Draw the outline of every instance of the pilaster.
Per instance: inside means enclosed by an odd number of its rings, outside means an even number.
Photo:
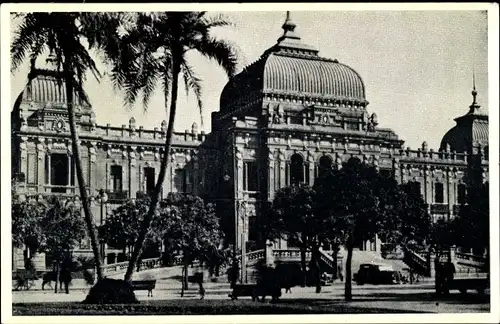
[[[267,193],[268,191],[268,201],[272,201],[273,200],[276,188],[275,187],[275,164],[274,153],[270,150],[269,149],[268,160],[267,158],[268,170],[268,188]]]
[[[309,179],[306,179],[308,182],[311,187],[314,183],[315,177],[314,179],[315,169],[315,163],[314,154],[312,151],[308,151],[308,157],[307,157],[309,172],[308,171],[309,177]]]
[[[44,161],[46,150],[44,143],[43,145],[43,140],[39,138],[37,141],[36,147],[37,157],[36,167],[37,171],[37,178],[38,192],[43,192],[44,190],[44,186],[45,180],[44,178],[45,174],[44,170],[45,160]]]
[[[90,142],[89,149],[89,157],[90,161],[89,170],[89,180],[88,187],[90,190],[90,192],[93,192],[93,189],[97,189],[96,187],[97,183],[97,155],[96,151],[97,143],[95,142]]]
[[[278,156],[279,164],[279,187],[278,189],[282,188],[286,186],[286,176],[287,178],[286,171],[286,160],[285,153],[284,149],[279,149],[279,158]]]
[[[137,165],[136,154],[136,149],[138,149],[134,146],[130,146],[132,147],[129,147],[129,162],[128,164],[129,168],[128,172],[129,174],[127,184],[128,182],[128,186],[129,196],[131,198],[135,197],[135,194],[138,189]]]

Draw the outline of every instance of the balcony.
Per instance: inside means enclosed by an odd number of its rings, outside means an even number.
[[[108,203],[112,203],[110,204],[116,203],[120,204],[121,203],[128,199],[128,191],[115,191],[107,190],[106,193],[108,197]]]
[[[430,209],[431,214],[448,214],[449,212],[449,208],[448,204],[431,204]]]

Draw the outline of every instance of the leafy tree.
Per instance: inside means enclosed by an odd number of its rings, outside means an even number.
[[[383,184],[378,188],[381,195],[381,201],[386,206],[381,206],[385,211],[386,217],[384,217],[380,229],[380,237],[384,242],[396,245],[409,245],[423,247],[428,240],[431,229],[431,218],[428,212],[427,206],[415,182],[410,182],[398,185],[394,179],[390,178],[382,179]]]
[[[387,180],[382,178],[375,167],[364,164],[357,158],[350,158],[340,170],[332,170],[321,179],[317,181],[316,189],[318,193],[317,202],[317,207],[325,221],[325,228],[342,242],[347,250],[345,287],[345,297],[346,301],[352,300],[352,272],[351,268],[353,249],[364,241],[371,239],[379,232],[386,218],[392,212],[385,212],[391,208],[389,201],[386,197],[393,197],[390,193],[390,186]]]
[[[107,217],[104,223],[99,230],[100,234],[100,238],[104,240],[108,245],[119,249],[123,249],[125,254],[126,249],[130,250],[137,240],[139,234],[140,226],[148,210],[150,199],[146,196],[141,198],[128,200],[128,201],[112,211]],[[161,229],[151,227],[147,236],[147,242],[148,244],[160,242],[162,234]]]
[[[489,241],[489,216],[490,212],[489,207],[489,183],[479,184],[480,185],[471,186],[468,191],[467,198],[467,204],[460,205],[458,216],[454,220],[456,232],[456,244],[462,247],[471,249],[477,253],[482,254],[485,250],[488,251]]]
[[[41,246],[41,250],[50,255],[55,262],[55,269],[56,277],[60,276],[59,275],[60,268],[59,264],[67,254],[77,246],[81,240],[86,237],[85,225],[81,215],[81,207],[73,201],[60,199],[55,196],[49,203],[49,208],[40,220],[40,225],[45,235],[45,240]],[[55,285],[55,292],[57,292],[57,285]]]
[[[159,215],[157,218],[157,227],[165,229],[164,238],[170,246],[177,250],[182,252],[183,262],[182,297],[187,287],[187,280],[188,266],[196,259],[201,260],[211,253],[213,249],[218,247],[221,240],[221,234],[218,219],[211,204],[205,205],[204,201],[199,197],[187,194],[171,194],[165,200],[161,201],[159,209]]]
[[[321,288],[319,272],[319,256],[320,238],[323,233],[322,224],[315,212],[315,204],[316,194],[314,189],[305,184],[294,184],[277,191],[270,210],[262,219],[267,237],[272,240],[281,239],[287,239],[288,242],[299,247],[301,255],[301,266],[303,273],[303,286],[306,285],[307,272],[306,267],[306,251],[311,248],[312,254],[312,262],[315,272],[317,292],[319,292]]]
[[[227,41],[214,38],[210,33],[213,28],[227,26],[231,23],[222,16],[210,17],[204,12],[161,12],[157,13],[137,13],[135,24],[121,33],[121,46],[109,45],[103,47],[107,55],[115,63],[111,75],[117,88],[124,89],[127,103],[134,103],[141,91],[145,109],[157,85],[161,83],[165,100],[165,110],[169,112],[168,124],[159,175],[154,189],[151,195],[151,203],[142,223],[124,279],[130,280],[135,267],[142,250],[148,232],[154,217],[168,164],[177,107],[178,83],[181,75],[187,92],[192,91],[196,97],[199,109],[202,110],[202,91],[201,80],[187,59],[187,52],[196,52],[207,58],[212,59],[223,68],[229,77],[234,76],[237,61],[235,47]]]
[[[15,34],[11,45],[12,71],[16,71],[25,60],[26,56],[30,58],[32,66],[29,78],[34,77],[36,59],[48,52],[51,54],[51,61],[61,76],[58,79],[61,87],[64,83],[73,155],[86,224],[96,262],[97,274],[99,279],[103,278],[97,238],[95,230],[94,220],[90,210],[89,199],[82,169],[79,137],[77,132],[74,103],[88,103],[89,101],[83,87],[87,71],[90,71],[98,81],[101,76],[84,42],[88,42],[90,49],[105,45],[100,43],[111,39],[120,23],[120,15],[116,14],[91,13],[73,12],[69,13],[55,12],[35,12],[16,16],[21,19],[19,27]]]
[[[45,240],[46,234],[41,225],[41,220],[44,216],[47,210],[47,205],[40,201],[33,199],[26,199],[24,196],[20,197],[13,196],[12,205],[12,234],[13,246],[17,248],[23,249],[27,248],[29,251],[29,255],[28,259],[31,259],[39,250]],[[24,263],[28,262],[27,258]]]

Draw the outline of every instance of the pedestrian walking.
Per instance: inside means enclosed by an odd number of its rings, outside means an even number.
[[[338,278],[339,278],[342,283],[344,278],[343,276],[343,272],[342,265],[338,265],[337,270]]]
[[[72,269],[72,260],[70,256],[66,256],[63,260],[61,264],[60,279],[64,285],[66,294],[69,294],[69,285],[72,280],[72,273],[71,275]]]

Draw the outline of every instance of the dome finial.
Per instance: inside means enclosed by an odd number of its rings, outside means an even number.
[[[478,105],[477,100],[477,93],[475,81],[475,70],[473,66],[473,74],[472,78],[473,84],[473,89],[471,93],[473,97],[473,101],[471,105],[470,104],[470,109],[469,114],[472,114],[476,112],[476,110],[480,108],[480,105]]]
[[[473,100],[473,104],[477,103],[476,102],[476,98],[477,94],[475,82],[475,71],[473,67],[473,88],[472,92]]]
[[[293,32],[295,29],[296,25],[291,19],[290,15],[290,11],[286,11],[286,19],[283,25],[282,26],[283,31],[284,29],[284,33],[285,35],[288,31]]]

